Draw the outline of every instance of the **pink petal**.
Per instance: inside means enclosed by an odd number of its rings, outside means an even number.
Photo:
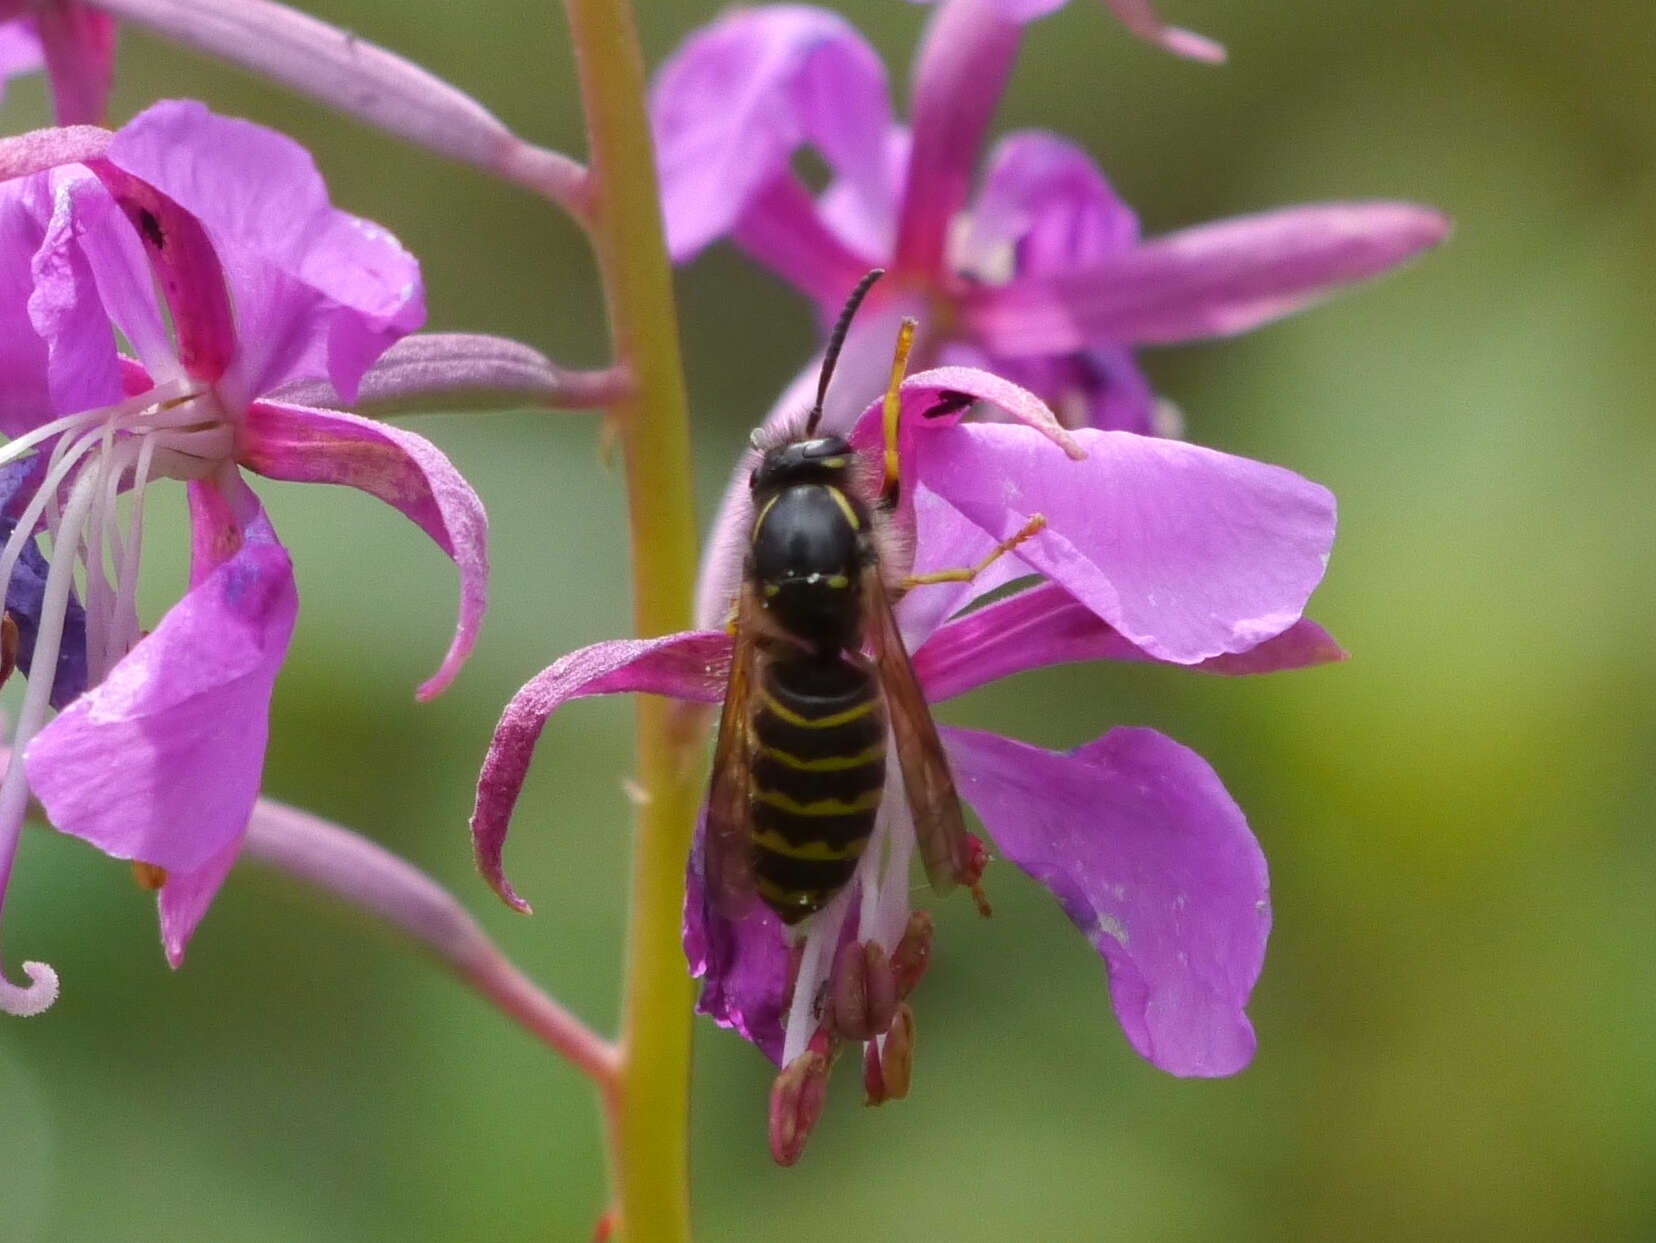
[[[454,639],[438,672],[418,689],[418,697],[427,700],[446,688],[469,656],[486,608],[488,579],[487,520],[481,501],[448,459],[425,438],[389,425],[342,412],[310,409],[271,402],[255,402],[248,410],[238,450],[241,464],[267,477],[292,481],[343,484],[368,492],[396,508],[422,528],[455,563],[460,573],[460,610]]]
[[[40,70],[44,62],[44,56],[34,20],[26,18],[15,18],[8,20],[0,20],[0,92],[8,78]]]
[[[1087,152],[1068,141],[1043,132],[1031,131],[1008,135],[995,146],[971,213],[967,260],[985,257],[999,247],[1016,247],[1017,270],[1021,275],[1063,272],[1132,247],[1140,239],[1137,215],[1119,198]]]
[[[674,260],[685,261],[734,226],[756,193],[783,171],[796,148],[810,143],[872,203],[889,203],[892,197],[882,153],[892,124],[883,64],[859,33],[838,15],[802,6],[776,6],[736,10],[692,36],[659,70],[652,92],[650,108],[660,170],[666,230]]]
[[[1155,1065],[1179,1076],[1223,1076],[1239,1072],[1251,1060],[1256,1040],[1244,1009],[1262,965],[1271,920],[1265,860],[1240,811],[1210,767],[1198,755],[1150,729],[1118,729],[1070,754],[1053,753],[990,734],[944,728],[944,738],[963,797],[975,808],[1003,854],[1049,889],[1106,961],[1113,1007],[1132,1046]]]
[[[990,372],[968,367],[941,367],[910,375],[900,385],[900,444],[906,465],[913,437],[958,426],[973,402],[986,402],[1017,423],[1033,429],[1065,455],[1075,459],[1086,457],[1086,451],[1059,423],[1046,404],[1029,391]],[[862,452],[877,453],[883,450],[883,397],[868,404],[848,435],[854,448]]]
[[[48,346],[54,410],[64,413],[95,408],[120,400],[123,389],[113,327],[119,330],[151,375],[169,378],[179,372],[179,362],[156,300],[155,281],[138,237],[107,188],[85,169],[72,168],[52,173],[55,208],[52,221],[34,261],[35,289],[30,299],[31,319]]]
[[[195,580],[190,590],[100,684],[76,700],[29,744],[24,759],[32,788],[55,826],[118,858],[142,860],[182,874],[200,870],[241,835],[260,786],[272,687],[291,635],[298,605],[290,562],[263,513],[256,509],[240,522],[241,547]],[[229,540],[223,531],[197,538],[197,570],[206,569]],[[227,516],[229,506],[199,505],[197,512]],[[252,499],[240,496],[228,504],[239,507]]]
[[[815,301],[825,317],[835,315],[850,290],[870,267],[877,266],[872,252],[866,256],[851,249],[830,228],[805,189],[791,173],[784,172],[756,191],[734,226],[734,240],[744,252]]]
[[[507,705],[496,728],[480,774],[471,826],[476,857],[483,876],[507,904],[527,914],[530,906],[516,894],[503,873],[502,853],[511,817],[542,729],[550,715],[569,700],[602,694],[644,692],[704,703],[721,701],[728,678],[731,638],[724,631],[695,631],[646,640],[616,640],[570,652],[525,685]]]
[[[1293,625],[1324,572],[1334,536],[1334,499],[1327,490],[1283,469],[1175,441],[1085,429],[1074,433],[1088,457],[1073,462],[1031,428],[985,422],[941,428],[921,426],[912,431],[914,475],[998,540],[1013,536],[1036,514],[1044,515],[1047,526],[1017,548],[1021,560],[1069,592],[1133,643],[1159,659],[1189,665],[1226,652],[1244,652]]]
[[[40,7],[36,19],[52,89],[57,119],[60,125],[97,124],[105,120],[113,76],[116,35],[115,19],[75,0],[60,0]]]
[[[212,384],[220,383],[237,350],[237,325],[226,284],[226,274],[212,240],[198,218],[152,184],[104,159],[91,165],[128,220],[166,302],[172,322],[176,344],[164,350],[146,340],[142,346],[146,363],[157,368],[163,353],[176,356],[177,364],[186,374]],[[136,305],[136,300],[124,299],[120,305]]]
[[[157,897],[162,942],[169,964],[176,969],[182,965],[187,944],[237,859],[246,836],[245,827],[200,866],[190,871],[170,871]]]
[[[1149,662],[1156,658],[1129,642],[1057,584],[1041,584],[946,623],[913,653],[914,667],[930,701],[947,699],[1012,674],[1058,664],[1097,660]],[[1304,618],[1284,632],[1243,653],[1219,655],[1189,667],[1205,672],[1230,675],[1276,672],[1343,660],[1346,654],[1322,627]]]
[[[949,228],[965,206],[984,135],[1000,99],[1021,41],[1021,25],[1000,13],[994,0],[954,0],[942,6],[929,24],[917,56],[911,113],[912,146],[900,211],[893,267],[897,273],[913,273],[934,278],[943,272]]]
[[[241,351],[236,363],[236,379],[248,400],[292,379],[326,376],[345,400],[353,400],[360,375],[386,347],[424,322],[424,304],[418,264],[385,229],[332,207],[311,157],[293,140],[252,123],[214,115],[197,102],[165,101],[151,107],[120,130],[108,154],[112,164],[157,189],[202,223],[220,253],[234,298]]]
[[[707,900],[704,876],[705,820],[698,819],[687,873],[683,941],[691,975],[704,981],[695,1011],[738,1033],[779,1064],[783,1051],[789,963],[788,941],[781,922],[764,904],[756,902],[739,920],[733,921],[713,910]]]
[[[1022,278],[1004,286],[978,288],[969,293],[966,314],[973,333],[993,354],[1036,355],[1070,352],[1094,343],[1163,344],[1242,332],[1310,305],[1341,286],[1383,273],[1443,240],[1450,226],[1440,213],[1410,204],[1379,202],[1312,205],[1208,224],[1158,238],[1069,274]]]
[[[48,345],[33,322],[29,305],[35,291],[34,257],[40,248],[52,209],[49,176],[34,175],[0,184],[0,432],[13,438],[56,417],[48,379]]]

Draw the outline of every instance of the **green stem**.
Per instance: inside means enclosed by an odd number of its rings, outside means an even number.
[[[606,293],[615,358],[634,376],[633,393],[612,408],[623,447],[632,539],[635,628],[644,637],[690,628],[696,548],[690,477],[688,414],[645,98],[645,71],[628,0],[566,0],[590,140],[590,228]],[[683,747],[669,702],[647,696],[640,701],[637,732],[641,802],[634,851],[620,1067],[610,1102],[610,1138],[619,1224],[628,1239],[678,1243],[689,1238],[687,1137],[692,989],[680,947],[684,870],[699,791],[683,760]]]

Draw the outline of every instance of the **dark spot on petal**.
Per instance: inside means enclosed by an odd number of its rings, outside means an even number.
[[[158,219],[154,213],[147,208],[140,208],[138,212],[138,226],[145,241],[157,251],[165,248],[165,235]]]
[[[940,393],[935,403],[922,412],[922,418],[935,419],[959,413],[974,404],[975,398],[968,394],[958,391],[948,390]]]

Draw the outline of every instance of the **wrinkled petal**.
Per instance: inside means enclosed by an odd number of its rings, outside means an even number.
[[[1379,202],[1310,205],[1203,225],[1158,238],[1068,274],[1021,278],[1003,286],[974,288],[967,296],[966,316],[974,334],[992,354],[1035,355],[1070,352],[1094,343],[1163,344],[1238,333],[1301,309],[1347,284],[1386,272],[1444,239],[1449,223],[1440,213],[1411,204]]]
[[[215,241],[234,300],[241,353],[235,363],[236,377],[249,399],[292,379],[326,377],[347,401],[354,399],[361,373],[395,340],[419,327],[425,316],[418,264],[385,229],[332,207],[310,154],[292,140],[250,122],[217,116],[195,101],[164,101],[148,109],[119,131],[109,151],[110,163],[159,190],[200,221]]]
[[[965,206],[984,135],[1004,90],[1021,41],[1021,26],[1003,16],[994,0],[950,0],[929,23],[917,56],[911,112],[911,152],[899,216],[893,266],[897,272],[934,276],[943,266],[950,227]]]
[[[915,670],[929,700],[937,702],[1022,671],[1059,664],[1098,660],[1149,662],[1156,658],[1131,643],[1056,584],[1040,584],[946,623],[912,654]],[[1346,654],[1324,628],[1304,618],[1284,632],[1245,652],[1217,656],[1189,667],[1205,672],[1234,675],[1276,672],[1343,660]]]
[[[1088,454],[1083,461],[1070,461],[1036,431],[1011,424],[973,423],[938,430],[919,425],[913,432],[914,475],[996,539],[1010,538],[1040,513],[1047,525],[1017,548],[1024,563],[1064,588],[1133,643],[1159,659],[1190,665],[1225,652],[1244,652],[1293,625],[1325,570],[1336,527],[1334,497],[1326,489],[1284,469],[1174,441],[1087,429],[1073,433]]]
[[[30,301],[34,291],[33,258],[41,244],[51,212],[50,177],[35,175],[0,184],[0,432],[14,438],[54,418],[57,412],[53,409],[48,378],[48,348],[30,316]]]
[[[39,616],[43,604],[48,564],[35,539],[26,542],[5,592],[4,608],[18,627],[17,667],[28,677],[32,668],[34,650],[39,631]],[[72,593],[69,598],[50,699],[51,706],[61,709],[84,691],[87,679],[86,622],[84,608]],[[16,490],[29,479],[33,462],[23,461],[0,466],[0,547],[15,531],[15,519],[4,515]]]
[[[240,836],[258,792],[268,731],[268,710],[273,683],[289,642],[298,606],[290,562],[261,510],[239,520],[240,548],[204,575],[99,685],[76,700],[28,745],[24,757],[30,784],[54,825],[114,856],[157,864],[171,873],[197,871]],[[231,542],[221,532],[217,545]]]
[[[705,880],[705,806],[696,828],[687,873],[683,941],[691,975],[704,981],[695,1009],[722,1026],[734,1029],[778,1065],[783,1055],[789,954],[782,923],[763,903],[755,902],[740,920],[731,921],[713,909],[708,899]]]
[[[95,124],[104,121],[112,85],[116,39],[115,19],[75,0],[58,0],[40,7],[35,18],[51,83],[56,117],[60,125]]]
[[[1256,1040],[1244,1008],[1261,969],[1270,920],[1266,862],[1242,814],[1211,768],[1195,753],[1150,729],[1117,729],[1070,754],[1049,752],[990,734],[944,728],[943,737],[963,796],[978,813],[1002,853],[1047,888],[1106,961],[1113,1008],[1131,1044],[1146,1060],[1177,1076],[1222,1076],[1240,1071],[1252,1058]]]
[[[652,91],[650,109],[660,172],[668,246],[676,261],[685,261],[732,228],[755,194],[786,168],[793,151],[809,143],[873,205],[892,200],[883,153],[892,122],[883,63],[857,31],[839,15],[795,4],[738,10],[696,33],[661,68]]]
[[[425,438],[380,422],[337,411],[308,409],[271,402],[256,402],[248,409],[238,450],[239,460],[250,469],[274,479],[349,485],[380,498],[413,520],[455,563],[460,573],[460,610],[455,635],[440,669],[417,691],[420,699],[429,699],[449,685],[470,653],[486,608],[488,579],[487,519],[480,499],[443,454]]]
[[[157,896],[158,911],[163,947],[169,963],[175,969],[182,965],[187,944],[237,859],[245,838],[245,828],[194,870],[169,872]]]
[[[55,414],[86,410],[118,402],[123,394],[113,325],[120,330],[152,375],[166,376],[178,366],[155,296],[153,278],[135,233],[104,185],[84,170],[66,169],[52,173],[53,214],[32,265],[35,286],[29,300],[30,320],[48,348],[48,375]]]
[[[503,873],[502,853],[513,809],[522,788],[537,741],[549,716],[567,701],[601,694],[644,692],[703,703],[721,701],[728,679],[731,639],[724,631],[693,631],[647,640],[621,640],[601,643],[568,654],[527,683],[506,706],[491,741],[480,775],[471,826],[477,863],[485,879],[509,906],[528,914],[530,905],[517,895]]]

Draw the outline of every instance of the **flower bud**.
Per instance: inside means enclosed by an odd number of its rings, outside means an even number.
[[[874,940],[865,943],[851,942],[842,947],[836,957],[831,981],[829,1022],[837,1034],[850,1041],[866,1041],[882,1033],[890,1026],[898,999],[896,981],[884,947]]]
[[[769,1118],[769,1140],[773,1159],[781,1166],[792,1166],[802,1154],[809,1137],[823,1110],[829,1063],[824,1047],[827,1042],[819,1036],[808,1049],[785,1068],[774,1081],[770,1097]]]

